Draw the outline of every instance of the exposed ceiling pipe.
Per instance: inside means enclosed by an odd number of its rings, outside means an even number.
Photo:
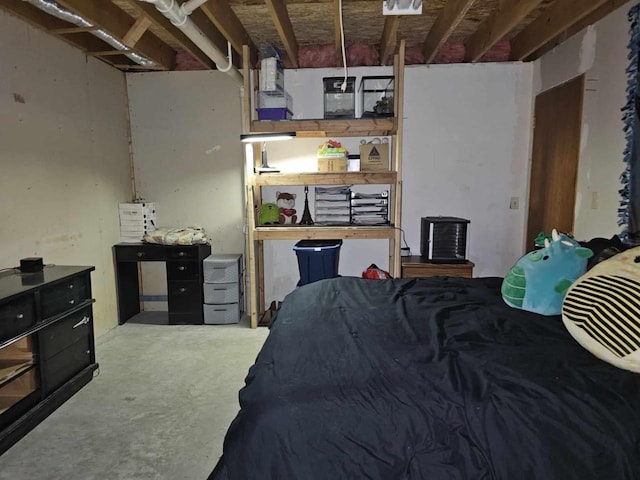
[[[80,16],[70,11],[65,9],[55,2],[48,0],[24,0],[39,9],[55,17],[80,27],[93,27],[95,26]],[[97,29],[89,32],[99,38],[118,50],[129,50],[129,48],[114,37],[101,29]],[[122,53],[138,64],[147,67],[154,67],[158,65],[154,62],[134,52]]]
[[[170,20],[172,24],[181,30],[191,40],[210,58],[215,62],[217,68],[221,71],[228,73],[233,79],[242,84],[243,78],[239,71],[233,65],[230,57],[227,58],[202,32],[193,22],[188,16],[186,12],[190,10],[190,13],[201,4],[205,3],[198,0],[193,0],[187,3],[187,8],[182,9],[175,0],[140,0],[149,3],[154,4],[158,11]]]

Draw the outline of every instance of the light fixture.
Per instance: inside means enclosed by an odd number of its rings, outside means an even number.
[[[422,12],[422,0],[383,0],[383,15],[420,15]]]
[[[246,143],[255,143],[262,142],[261,167],[254,167],[254,171],[257,173],[276,173],[280,171],[276,168],[268,166],[267,157],[266,142],[273,141],[289,140],[294,138],[297,134],[294,132],[283,132],[279,133],[265,133],[245,134],[241,134],[241,142]]]

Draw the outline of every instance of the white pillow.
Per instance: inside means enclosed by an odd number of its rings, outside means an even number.
[[[597,357],[617,367],[635,372],[640,374],[640,246],[618,254],[596,265],[577,280],[569,289],[564,299],[562,309],[562,318],[565,326],[574,339]]]

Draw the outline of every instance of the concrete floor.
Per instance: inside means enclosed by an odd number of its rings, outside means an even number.
[[[0,457],[0,479],[63,480],[205,479],[221,455],[224,436],[229,425],[239,409],[237,392],[244,384],[244,379],[268,333],[266,328],[251,330],[246,324],[222,326],[181,326],[145,325],[128,323],[106,334],[97,340],[96,351],[100,366],[99,375],[42,423]]]

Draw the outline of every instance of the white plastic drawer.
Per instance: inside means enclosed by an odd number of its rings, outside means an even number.
[[[238,303],[240,299],[239,284],[237,281],[234,283],[205,283],[203,287],[204,291],[204,304],[217,304]]]
[[[231,324],[238,323],[240,319],[240,308],[238,303],[231,304],[211,305],[205,304],[203,305],[204,311],[204,324]]]
[[[213,254],[204,259],[203,263],[204,279],[204,283],[228,283],[237,282],[242,271],[241,262],[242,255],[238,254]]]

